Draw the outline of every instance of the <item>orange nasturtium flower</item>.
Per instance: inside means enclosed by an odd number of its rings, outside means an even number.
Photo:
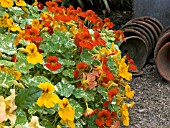
[[[21,74],[21,72],[15,70],[13,71],[12,72],[12,76],[14,76],[16,80],[20,80]]]
[[[32,19],[32,28],[39,30],[43,27],[41,23],[40,25],[40,21],[38,19],[34,19],[33,21]]]
[[[17,6],[26,6],[26,4],[24,0],[16,0],[15,2]]]
[[[33,43],[29,43],[31,44],[27,44],[26,48],[26,52],[28,52],[27,59],[28,62],[32,64],[37,64],[38,63],[42,64],[43,57],[38,51],[37,53],[37,48],[35,44]]]
[[[1,0],[0,2],[0,6],[5,7],[3,8],[8,8],[13,6],[14,4],[13,0]]]
[[[123,31],[121,30],[116,30],[118,31],[115,30],[113,31],[115,35],[115,42],[122,40],[125,41],[124,36],[125,38]]]
[[[38,89],[39,88],[43,90],[42,94],[38,99],[36,103],[41,107],[44,106],[47,108],[50,108],[55,107],[53,106],[57,103],[59,103],[60,99],[58,96],[58,95],[52,93],[55,91],[54,85],[50,84],[52,83],[44,82],[46,83],[41,83],[38,85]]]

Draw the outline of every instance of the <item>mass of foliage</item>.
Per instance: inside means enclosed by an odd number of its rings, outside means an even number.
[[[36,1],[31,5],[27,4],[24,0],[1,0],[0,3],[0,127],[5,128],[64,128],[68,127],[75,128],[82,128],[86,127],[91,128],[104,128],[108,127],[117,128],[121,125],[129,126],[129,114],[128,109],[133,107],[134,103],[133,99],[134,93],[128,82],[132,79],[132,75],[128,70],[136,70],[133,60],[127,55],[122,57],[119,47],[122,42],[125,41],[123,32],[120,30],[112,30],[114,25],[109,18],[102,19],[95,14],[92,10],[88,10],[84,13],[80,7],[75,9],[72,5],[67,8],[63,6],[59,6],[62,0],[47,1],[45,6],[41,3]]]

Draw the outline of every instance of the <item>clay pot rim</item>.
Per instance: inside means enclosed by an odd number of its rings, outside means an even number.
[[[148,41],[145,36],[140,33],[139,31],[129,28],[126,28],[122,30],[125,32],[134,32],[136,35],[136,33],[139,34],[141,38],[145,40],[147,42],[148,42]],[[133,36],[133,35],[132,34],[132,36]],[[147,44],[147,45],[148,45],[149,44]]]
[[[153,46],[154,48],[154,44],[155,45],[158,38],[158,34],[157,33],[153,27],[153,26],[149,24],[144,21],[133,21],[139,23],[139,24],[143,24],[144,25],[150,29],[152,33],[154,38]]]
[[[150,16],[140,16],[142,17],[138,17],[131,20],[127,22],[127,23],[133,20],[141,20],[145,21],[145,19],[148,19],[154,21],[160,29],[162,32],[164,28],[161,22],[155,18]]]
[[[144,18],[152,20],[156,22],[157,24],[158,26],[159,24],[159,27],[161,30],[162,31],[164,27],[163,26],[161,22],[157,19],[153,17],[149,16],[143,16]]]
[[[162,31],[161,30],[155,23],[156,22],[151,21],[153,20],[147,19],[144,21],[152,25],[155,29],[158,35],[159,38],[159,34],[160,35]]]
[[[148,31],[146,33],[148,34],[151,40],[150,44],[149,42],[151,48],[153,49],[152,43],[153,44],[152,42],[154,42],[154,38],[152,33],[149,29],[149,27],[148,29],[145,25],[138,23],[134,22],[130,22],[132,23],[126,24],[121,28],[123,29],[129,26],[134,26],[141,27],[145,29],[145,31]]]
[[[158,40],[156,46],[154,50],[154,57],[156,60],[156,57],[161,47],[167,43],[165,40],[168,40],[166,39],[170,38],[170,32],[166,32],[168,33],[164,33]],[[163,39],[163,43],[162,41]]]
[[[159,72],[162,77],[166,80],[170,82],[170,75],[169,77],[167,76],[162,72],[165,72],[161,70],[161,66],[160,57],[159,57],[161,53],[162,53],[165,48],[166,50],[167,45],[168,46],[170,47],[170,42],[165,42],[167,43],[163,45],[158,52],[157,57],[155,62],[156,62],[158,72]]]

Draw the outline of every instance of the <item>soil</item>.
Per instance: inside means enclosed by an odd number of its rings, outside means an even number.
[[[152,63],[147,62],[143,68],[142,69],[142,70],[144,74],[139,76],[133,77],[132,81],[130,83],[131,87],[135,92],[134,100],[135,104],[133,108],[129,110],[130,120],[130,124],[127,128],[170,128],[170,82],[165,81],[162,77],[157,70],[157,68],[153,61],[154,60],[153,58],[149,58],[149,60],[152,60]],[[106,17],[110,18],[113,23],[115,24],[114,29],[121,29],[122,24],[123,25],[132,18],[132,12],[130,11],[124,11],[122,12],[118,11],[114,11],[114,12],[103,14],[102,12],[98,13],[102,18]],[[123,125],[122,128],[126,128]]]

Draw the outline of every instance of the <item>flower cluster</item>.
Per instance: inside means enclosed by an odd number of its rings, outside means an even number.
[[[47,127],[54,128],[69,127],[73,128],[78,127],[91,127],[96,128],[113,127],[118,128],[122,122],[124,126],[129,126],[129,117],[128,108],[132,108],[134,104],[133,100],[134,92],[128,83],[132,79],[132,75],[128,70],[137,70],[133,60],[128,55],[122,56],[119,48],[120,44],[125,41],[123,32],[120,30],[112,30],[114,25],[108,17],[103,20],[99,17],[91,9],[84,12],[78,7],[76,10],[72,5],[67,8],[61,5],[62,0],[55,0],[46,2],[46,6],[36,1],[31,5],[25,3],[24,0],[1,0],[0,3],[0,52],[0,127],[13,127],[17,128],[24,127],[36,127],[40,128]]]

